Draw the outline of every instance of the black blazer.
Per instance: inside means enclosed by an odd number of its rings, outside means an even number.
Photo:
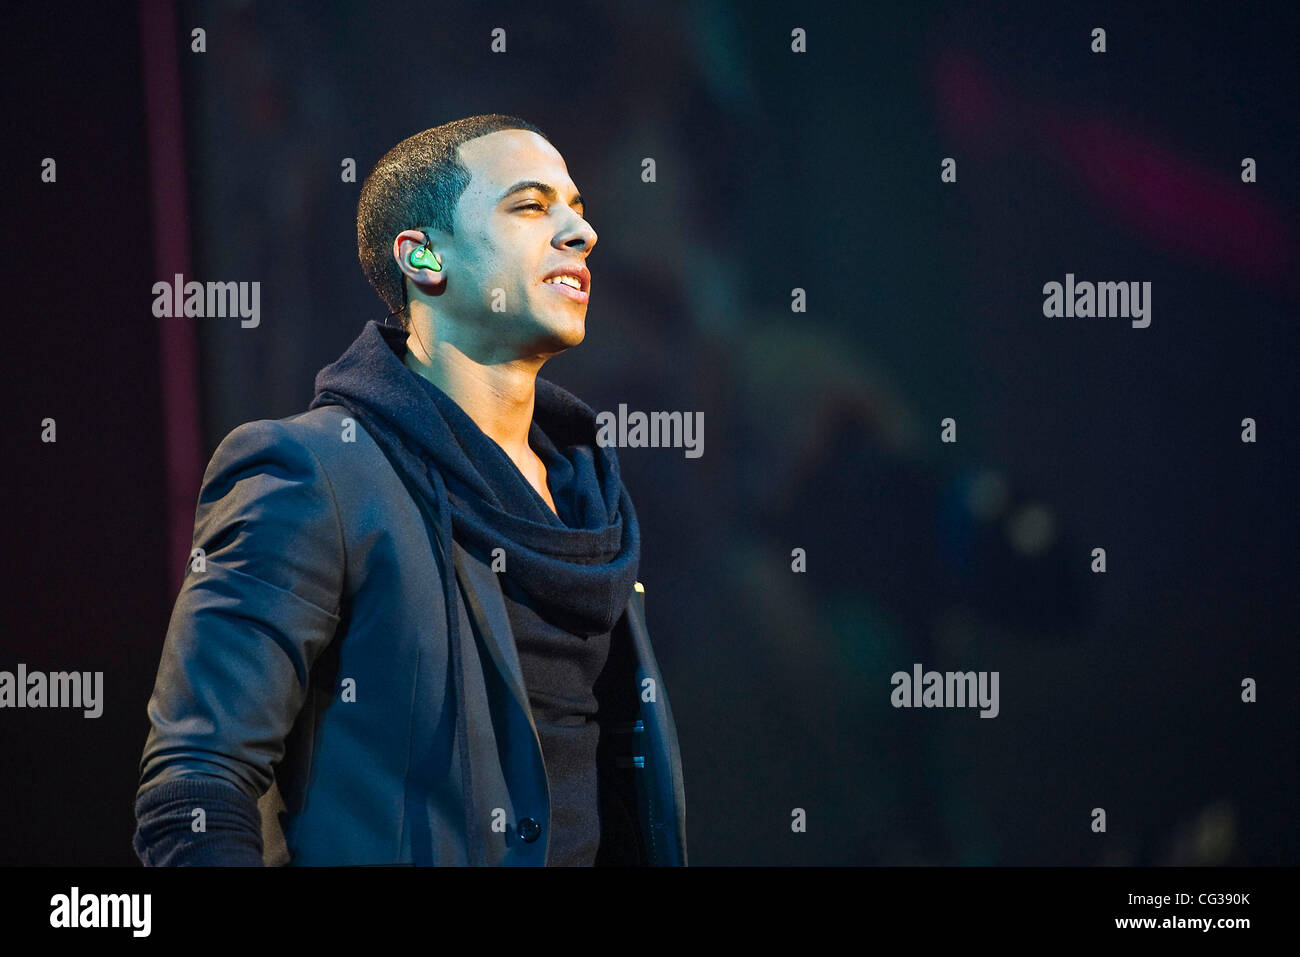
[[[542,755],[497,575],[457,544],[452,549],[459,588],[465,701],[453,700],[442,578],[429,515],[367,432],[340,406],[325,406],[286,419],[249,422],[222,441],[205,472],[196,518],[190,567],[174,607],[148,712],[152,727],[141,759],[140,791],[180,776],[218,775],[260,803],[266,864],[333,865],[545,864],[550,835],[549,789]],[[597,683],[601,840],[597,864],[687,865],[684,789],[675,725],[645,625],[644,590],[638,582],[612,634],[609,660]],[[454,721],[464,719],[475,802],[468,829]]]

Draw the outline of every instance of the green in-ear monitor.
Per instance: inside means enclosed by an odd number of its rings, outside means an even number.
[[[427,268],[434,272],[441,271],[441,260],[432,251],[429,247],[429,242],[427,239],[425,245],[414,249],[408,257],[409,264],[415,268]]]
[[[414,268],[426,268],[436,272],[441,271],[442,267],[441,258],[431,250],[431,240],[426,235],[426,239],[423,245],[412,250],[408,257],[408,263]],[[420,343],[426,357],[433,355],[424,346],[419,334],[412,323],[411,329]]]

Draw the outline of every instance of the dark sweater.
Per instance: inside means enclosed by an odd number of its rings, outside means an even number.
[[[531,707],[542,748],[550,792],[551,835],[547,866],[592,866],[599,848],[600,824],[597,807],[596,753],[600,735],[595,718],[597,704],[591,686],[608,658],[610,633],[587,638],[571,635],[542,620],[526,604],[510,593],[514,590],[507,585],[503,589]]]
[[[257,802],[220,777],[194,775],[169,779],[140,793],[136,801],[137,830],[133,838],[133,846],[137,855],[146,866],[263,866],[261,820]],[[203,809],[202,831],[194,830],[199,819],[194,813],[195,809]]]

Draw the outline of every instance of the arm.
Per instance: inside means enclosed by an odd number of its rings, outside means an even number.
[[[261,863],[262,843],[257,801],[270,787],[289,732],[306,699],[309,671],[336,631],[345,560],[339,517],[329,482],[313,452],[292,439],[282,424],[264,419],[238,427],[220,444],[207,468],[199,498],[193,544],[204,551],[201,571],[192,561],[173,610],[148,711],[151,727],[141,761],[134,846],[144,864]],[[206,831],[193,831],[194,807],[203,807]]]
[[[221,778],[201,775],[171,777],[138,793],[136,804],[137,829],[133,839],[133,846],[139,859],[147,866],[263,866],[260,813],[256,802]],[[196,830],[195,809],[203,809],[203,830]]]

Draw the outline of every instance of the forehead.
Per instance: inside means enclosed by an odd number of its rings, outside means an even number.
[[[562,193],[568,193],[573,189],[563,157],[547,140],[528,130],[511,129],[497,131],[462,143],[458,149],[461,161],[473,176],[466,192],[493,203],[507,187],[521,180],[536,180],[550,184]]]

